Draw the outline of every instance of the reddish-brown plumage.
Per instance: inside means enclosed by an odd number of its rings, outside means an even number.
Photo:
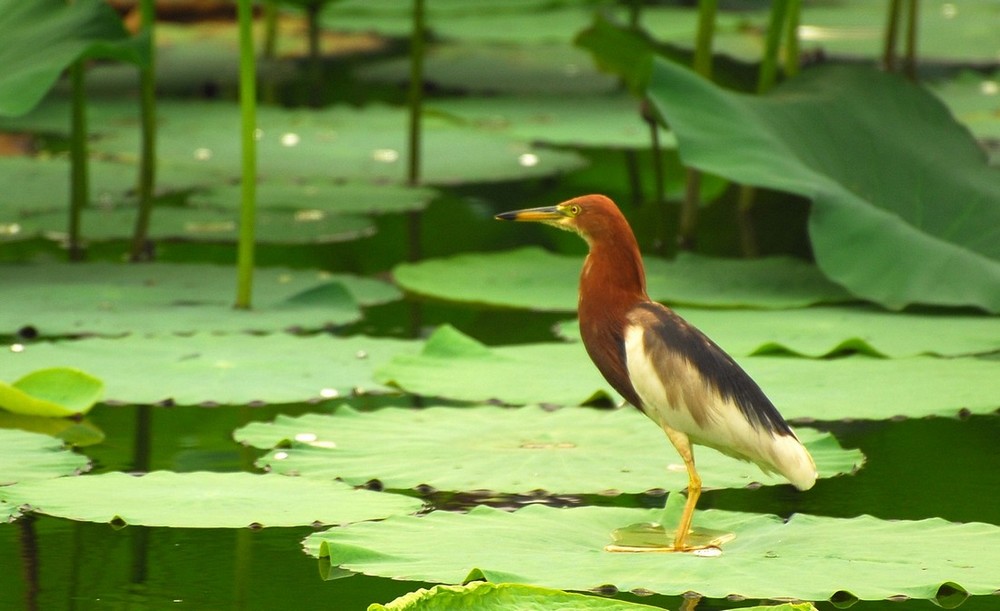
[[[689,473],[689,497],[674,543],[675,550],[688,550],[685,539],[702,483],[695,469],[691,442],[707,445],[738,458],[753,461],[767,471],[778,471],[802,489],[810,488],[817,477],[812,459],[764,393],[739,365],[712,341],[665,306],[649,300],[640,251],[630,226],[615,204],[603,195],[586,195],[552,206],[499,214],[498,219],[542,222],[579,233],[589,244],[589,252],[581,271],[578,310],[581,335],[589,356],[610,384],[627,400],[660,425],[683,458]]]

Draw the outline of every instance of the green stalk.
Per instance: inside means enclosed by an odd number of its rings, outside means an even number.
[[[698,22],[693,63],[694,71],[710,80],[712,69],[712,45],[718,4],[717,0],[699,0]],[[700,202],[700,173],[694,169],[687,167],[685,177],[685,193],[681,208],[678,235],[678,244],[681,249],[689,250],[694,248],[698,213]]]
[[[423,89],[423,67],[425,40],[425,0],[414,0],[413,11],[413,27],[411,38],[410,60],[409,119],[408,183],[413,186],[419,185],[420,177],[421,153],[421,120]]]
[[[698,25],[693,65],[696,72],[709,79],[712,71],[712,46],[717,10],[717,0],[699,0],[698,7]]]
[[[770,91],[776,81],[781,39],[786,30],[789,0],[772,0],[769,24],[765,41],[764,57],[762,57],[756,90],[759,95]],[[741,185],[738,198],[737,218],[741,239],[741,249],[745,257],[756,257],[759,252],[756,234],[751,213],[755,200],[756,192],[754,187],[749,185]]]
[[[917,61],[916,52],[917,40],[918,18],[918,4],[917,0],[909,0],[908,4],[909,6],[906,39],[906,46],[904,72],[910,80],[916,82],[917,78]]]
[[[420,185],[421,161],[421,122],[424,80],[423,73],[423,65],[425,49],[425,0],[413,0],[413,29],[411,34],[409,108],[408,155],[407,183],[412,186]],[[421,241],[421,214],[418,210],[407,214],[409,252],[407,257],[412,261],[420,260],[422,254]]]
[[[758,78],[757,89],[758,95],[767,91],[776,83],[779,51],[781,39],[784,31],[788,6],[788,0],[772,0],[770,18],[765,41],[765,47]]]
[[[798,74],[800,67],[800,42],[798,36],[798,28],[800,24],[801,16],[801,0],[788,0],[787,23],[785,30],[786,39],[785,40],[784,70],[786,77],[790,78]]]
[[[85,69],[83,60],[78,60],[70,66],[70,74],[72,94],[71,129],[70,156],[71,160],[71,193],[68,235],[68,257],[70,261],[79,261],[83,259],[83,250],[81,244],[81,218],[83,210],[88,205],[89,193],[89,180],[85,80]]]
[[[156,109],[155,86],[155,43],[154,36],[155,14],[155,0],[142,0],[140,5],[142,26],[142,33],[146,34],[149,46],[149,64],[140,68],[141,138],[141,145],[138,190],[138,212],[131,246],[130,259],[133,263],[152,259],[152,248],[148,238],[148,233],[153,204],[156,163]]]
[[[278,13],[277,0],[266,0],[264,3],[264,15],[265,25],[263,47],[262,54],[264,58],[269,60],[274,58],[276,51],[277,29],[277,19]]]
[[[252,27],[253,14],[252,0],[238,0],[238,13],[240,44],[240,87],[242,166],[240,227],[237,256],[237,287],[236,308],[247,309],[251,308],[254,258],[256,174],[256,73]]]
[[[324,3],[319,0],[313,0],[305,6],[306,14],[308,38],[308,66],[307,70],[310,87],[310,103],[317,108],[322,105],[323,97],[323,69],[320,43],[321,31],[319,16]]]
[[[890,0],[889,4],[886,28],[884,37],[883,58],[882,60],[883,68],[886,72],[892,72],[895,68],[895,53],[897,42],[901,9],[901,5],[900,0]]]

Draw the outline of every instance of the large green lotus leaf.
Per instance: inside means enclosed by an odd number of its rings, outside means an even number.
[[[402,109],[374,105],[363,108],[291,109],[264,106],[258,109],[258,173],[262,181],[303,181],[404,182],[406,173],[406,140],[408,113]],[[447,119],[428,115],[422,121],[422,177],[425,184],[453,184],[520,179],[544,176],[580,167],[585,161],[575,153],[536,148],[528,143],[460,126]],[[185,172],[202,184],[207,176],[215,176],[220,183],[240,178],[239,110],[236,105],[219,102],[160,101],[157,106],[158,124],[157,144],[158,160],[166,171]],[[98,106],[92,118],[93,150],[124,160],[133,160],[139,148],[138,108],[135,104],[107,101]],[[39,129],[66,133],[65,113],[70,112],[66,101],[54,100],[18,121],[3,121],[5,129]]]
[[[817,307],[789,310],[726,310],[679,307],[676,312],[706,334],[731,354],[745,356],[778,352],[786,352],[809,357],[826,357],[845,351],[855,351],[875,356],[906,357],[928,354],[948,357],[990,353],[1000,351],[1000,318],[982,315],[955,313],[897,313],[864,307]],[[578,321],[572,320],[558,324],[557,331],[561,337],[575,341],[580,340]]]
[[[157,263],[138,265],[125,265],[105,263],[73,264],[46,263],[0,266],[5,305],[0,311],[0,330],[10,334],[28,325],[47,336],[90,334],[119,335],[127,333],[175,333],[199,331],[262,331],[288,329],[315,329],[357,321],[361,315],[358,305],[373,305],[399,298],[399,290],[381,281],[320,271],[265,268],[256,270],[254,280],[257,296],[253,311],[233,310],[235,269],[225,266]]]
[[[1000,171],[987,167],[983,151],[936,97],[898,77],[855,66],[829,66],[808,70],[762,97],[726,92],[681,66],[657,59],[654,64],[649,96],[677,136],[682,160],[695,167],[743,183],[796,193],[813,200],[808,227],[818,266],[831,278],[860,296],[897,309],[913,303],[972,306],[1000,313]]]
[[[80,0],[71,4],[60,0],[35,0],[28,2],[17,0],[0,0],[0,65],[5,66],[0,79],[0,115],[14,116],[23,114],[36,105],[68,66],[82,56],[116,57],[120,59],[136,59],[127,45],[119,45],[129,39],[121,21],[107,3],[100,0]]]
[[[390,490],[424,487],[455,491],[483,490],[517,494],[540,490],[554,494],[604,493],[640,493],[655,489],[682,490],[689,484],[685,467],[659,427],[632,407],[614,410],[571,408],[548,411],[535,407],[511,408],[494,407],[456,408],[434,407],[418,410],[385,408],[372,413],[360,413],[342,406],[332,415],[309,414],[296,418],[278,416],[273,423],[251,423],[233,433],[237,441],[261,448],[279,447],[258,461],[258,465],[281,473],[341,480],[358,486],[376,478]],[[782,484],[783,478],[763,474],[756,466],[733,459],[707,448],[697,451],[698,469],[707,488],[743,487],[752,483]],[[814,457],[821,478],[854,472],[864,460],[859,450],[843,450],[830,434],[803,428],[797,432]]]
[[[613,93],[617,88],[613,77],[598,73],[587,54],[566,43],[518,45],[468,43],[437,45],[430,49],[425,59],[425,80],[445,89],[481,92],[485,94],[557,94],[574,96]],[[386,83],[408,82],[409,76],[409,59],[404,58],[387,60],[357,70],[356,74],[363,80]],[[600,123],[602,116],[596,115],[593,120]]]
[[[550,610],[579,611],[644,611],[661,610],[661,608],[602,597],[572,593],[529,585],[510,583],[494,583],[478,581],[458,586],[435,586],[429,589],[420,589],[402,596],[387,604],[371,604],[367,611],[452,611],[456,609],[475,609],[479,611],[546,611]],[[787,604],[773,606],[740,607],[740,611],[816,611],[811,603]]]
[[[90,469],[90,463],[86,457],[68,450],[62,441],[47,435],[13,429],[0,428],[0,487],[21,481],[58,477],[82,472]]]
[[[31,416],[56,417],[65,417],[87,413],[101,397],[104,391],[104,385],[101,380],[83,371],[73,368],[58,367],[33,371],[10,384],[0,381],[0,408],[16,414]]]
[[[290,403],[372,392],[385,392],[387,388],[373,381],[372,371],[396,354],[418,351],[418,343],[410,341],[358,336],[346,338],[327,336],[299,337],[285,334],[259,335],[199,333],[187,336],[133,336],[117,339],[98,338],[27,345],[22,352],[0,351],[0,370],[13,377],[44,367],[61,366],[78,366],[105,380],[107,400],[138,404],[168,403],[186,405],[213,403],[235,405],[257,402]]]
[[[252,526],[271,527],[319,524],[335,525],[415,512],[423,505],[419,500],[403,496],[356,489],[340,482],[322,482],[312,479],[240,473],[190,472],[155,471],[139,476],[118,472],[26,482],[0,489],[0,497],[8,503],[30,506],[33,511],[74,520],[130,525],[200,528],[238,528]]]
[[[414,263],[401,263],[392,270],[398,285],[409,291],[441,299],[545,311],[575,311],[582,257],[555,254],[536,247],[527,247],[505,252],[466,254]],[[645,262],[649,294],[653,299],[666,302],[717,307],[750,306],[768,308],[800,307],[820,303],[845,301],[849,298],[843,290],[824,279],[815,267],[791,258],[775,257],[752,260],[718,259],[687,255],[672,261],[647,256]]]
[[[256,212],[256,240],[262,243],[324,243],[353,240],[373,235],[376,230],[372,220],[364,216],[332,214],[319,210],[302,210],[266,208]],[[236,243],[239,235],[239,218],[233,211],[213,208],[173,207],[160,207],[153,213],[148,236],[154,240],[180,240]],[[133,235],[137,211],[130,207],[85,209],[81,217],[82,235],[89,240],[125,240]],[[28,216],[19,221],[21,235],[27,237],[41,236],[59,240],[66,240],[67,212],[61,211]]]
[[[651,137],[648,125],[641,119],[639,102],[626,94],[617,93],[610,95],[575,96],[573,104],[567,105],[564,96],[549,95],[466,98],[436,101],[429,105],[429,110],[442,113],[468,125],[514,138],[556,145],[627,148],[650,148]],[[673,137],[660,127],[660,144],[665,147],[674,147]]]
[[[933,600],[957,589],[974,595],[994,593],[1000,583],[996,568],[1000,560],[1000,527],[982,523],[955,524],[936,518],[917,521],[888,521],[866,516],[848,519],[795,514],[787,522],[777,516],[713,510],[697,511],[694,520],[695,526],[735,533],[736,539],[724,545],[721,556],[708,558],[687,554],[629,554],[604,551],[614,529],[636,523],[658,521],[663,510],[605,507],[556,508],[531,504],[513,513],[480,505],[467,514],[438,511],[419,517],[395,516],[378,523],[361,523],[310,535],[303,544],[308,552],[346,569],[371,575],[440,583],[460,583],[475,578],[496,582],[524,583],[569,590],[588,590],[610,585],[620,590],[643,590],[675,595],[691,591],[714,599],[737,595],[749,598],[823,600],[835,597],[877,600],[900,596]]]
[[[738,362],[760,385],[786,418],[823,420],[856,419],[883,419],[897,416],[920,417],[932,415],[955,415],[964,409],[973,413],[988,413],[1000,409],[1000,361],[981,358],[953,358],[917,357],[902,359],[885,359],[857,356],[828,360],[760,356],[737,358]],[[402,353],[375,372],[376,379],[417,394],[473,401],[497,400],[510,404],[551,403],[568,406],[603,397],[620,400],[590,362],[581,344],[549,343],[488,347],[449,327],[441,327],[429,338],[420,354]]]
[[[338,183],[326,181],[317,181],[305,183],[290,183],[274,181],[268,181],[257,184],[256,191],[258,209],[278,208],[321,212],[328,215],[363,214],[383,214],[416,211],[425,208],[436,193],[432,189],[415,188],[392,184]],[[194,194],[191,198],[193,202],[210,206],[237,208],[241,203],[240,186],[235,184],[213,187],[210,191]]]
[[[42,212],[63,211],[63,221],[60,230],[65,230],[68,215],[65,211],[70,200],[70,180],[71,164],[67,158],[57,157],[5,157],[0,165],[0,182],[10,188],[0,192],[0,226],[18,222],[24,215]],[[90,200],[93,204],[106,205],[119,205],[127,201],[126,194],[136,188],[138,177],[137,167],[97,160],[89,160]],[[10,233],[9,229],[0,234]]]

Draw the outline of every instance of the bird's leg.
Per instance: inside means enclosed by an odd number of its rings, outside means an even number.
[[[691,443],[687,435],[678,431],[664,427],[667,436],[677,450],[684,462],[689,476],[689,482],[685,504],[681,518],[674,536],[674,548],[678,551],[688,550],[687,539],[693,517],[694,510],[701,492],[702,486],[701,479],[696,470]]]

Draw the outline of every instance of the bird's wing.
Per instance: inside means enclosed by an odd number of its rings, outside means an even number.
[[[733,359],[702,333],[666,307],[654,302],[644,302],[634,307],[628,314],[625,335],[625,348],[629,377],[647,415],[662,426],[686,434],[693,442],[709,446],[734,457],[754,462],[766,471],[777,471],[801,489],[808,489],[816,480],[816,470],[812,459],[764,392]]]

